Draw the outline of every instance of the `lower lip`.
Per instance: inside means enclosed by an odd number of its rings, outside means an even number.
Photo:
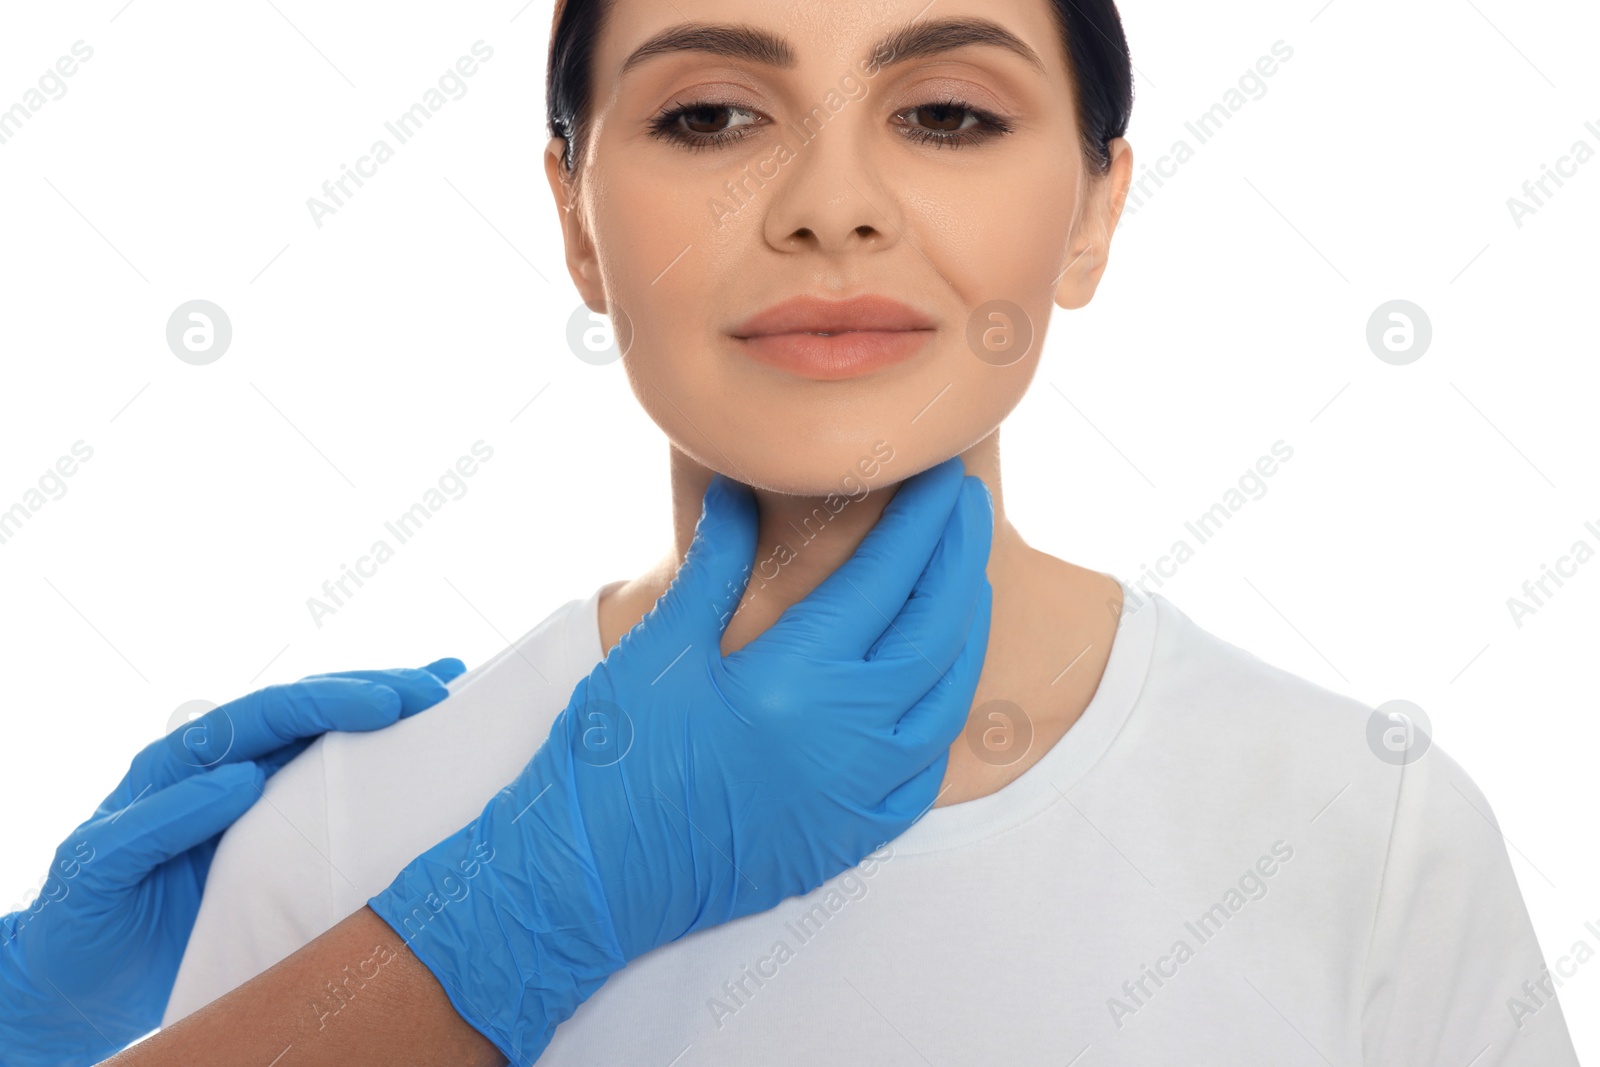
[[[926,345],[934,331],[930,329],[889,331],[854,331],[825,336],[807,333],[771,334],[740,339],[745,351],[757,361],[800,376],[820,380],[838,380],[860,376],[910,359]]]

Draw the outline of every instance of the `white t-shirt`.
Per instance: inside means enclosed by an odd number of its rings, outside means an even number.
[[[1164,597],[1129,591],[1103,679],[1081,719],[1034,765],[993,795],[934,809],[881,851],[805,896],[657,948],[614,975],[556,1032],[541,1065],[831,1064],[1276,1065],[1575,1065],[1577,1061],[1502,840],[1480,790],[1437,745],[1404,765],[1380,759],[1368,737],[1372,708],[1287,673],[1202,630]],[[164,1022],[171,1023],[263,971],[362,906],[419,853],[471,821],[537,750],[577,682],[602,658],[596,609],[602,588],[561,606],[513,646],[451,684],[447,701],[379,732],[325,734],[270,780],[263,796],[222,838]],[[294,1009],[320,1014],[340,1007],[331,990]]]

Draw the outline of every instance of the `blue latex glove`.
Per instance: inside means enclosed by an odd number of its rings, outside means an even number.
[[[749,488],[714,474],[688,556],[661,600],[577,686],[544,743],[515,781],[495,795],[475,821],[412,861],[370,904],[440,981],[457,1012],[517,1065],[536,1061],[562,1022],[617,969],[656,946],[812,890],[902,831],[932,805],[952,745],[965,725],[986,651],[992,591],[985,575],[994,515],[987,489],[956,458],[903,482],[853,557],[753,642],[724,658],[719,648],[726,621],[742,596],[756,551],[757,512]]]
[[[326,730],[364,731],[380,728],[431,706],[448,695],[444,684],[464,671],[462,662],[450,657],[422,668],[333,673],[268,687],[214,709],[140,750],[122,781],[57,850],[43,889],[28,908],[0,918],[0,1064],[6,1066],[95,1064],[159,1026],[198,908],[219,835],[260,797],[264,781]]]

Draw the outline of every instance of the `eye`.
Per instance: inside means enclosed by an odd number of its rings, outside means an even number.
[[[1012,127],[999,117],[955,99],[949,99],[942,102],[930,102],[901,112],[896,116],[897,120],[910,116],[916,118],[921,125],[914,126],[907,122],[901,122],[907,137],[919,143],[932,143],[938,147],[960,147],[976,143],[1011,132]]]
[[[758,112],[741,106],[699,101],[666,106],[648,125],[650,135],[696,150],[716,147],[745,137],[765,119]],[[962,147],[1012,132],[1013,127],[998,116],[955,99],[925,103],[898,113],[894,123],[903,130],[902,135],[917,143],[931,143],[938,147]],[[913,126],[908,117],[917,120]]]
[[[695,149],[710,148],[743,137],[754,126],[753,122],[731,122],[734,117],[760,118],[752,109],[708,102],[695,102],[664,108],[649,125],[651,135]]]

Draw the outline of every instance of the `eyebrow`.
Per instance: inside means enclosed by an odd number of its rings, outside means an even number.
[[[636,48],[622,65],[619,77],[649,58],[672,53],[705,53],[786,69],[793,68],[797,62],[796,53],[785,38],[761,29],[740,25],[687,22],[665,29]],[[914,59],[931,56],[973,45],[996,46],[1018,55],[1043,74],[1047,71],[1039,54],[1009,30],[988,19],[972,17],[952,17],[912,23],[887,35],[868,51],[881,69]]]

